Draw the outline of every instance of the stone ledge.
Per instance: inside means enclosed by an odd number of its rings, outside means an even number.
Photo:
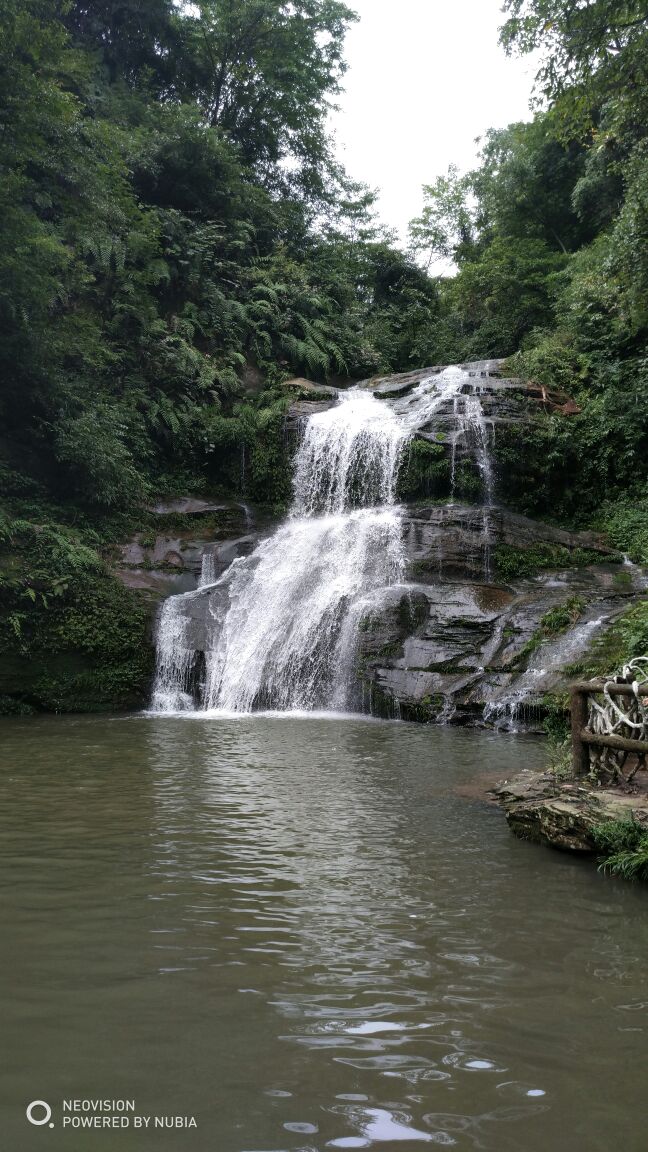
[[[518,838],[548,845],[557,849],[591,854],[597,849],[592,834],[595,827],[606,821],[634,819],[648,828],[648,795],[642,792],[629,793],[608,789],[594,789],[583,782],[560,779],[550,772],[540,773],[524,771],[512,779],[501,782],[491,791],[504,810],[509,827]]]

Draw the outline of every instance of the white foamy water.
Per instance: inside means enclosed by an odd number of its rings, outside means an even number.
[[[198,584],[198,587],[201,588],[214,583],[216,578],[215,575],[215,559],[213,551],[205,550],[202,557],[201,564],[201,571]]]
[[[405,424],[385,403],[376,399],[370,392],[355,389],[342,396],[335,407],[312,416],[308,421],[296,461],[292,517],[301,516],[309,517],[319,513],[343,513],[354,507],[393,505],[402,450],[408,436]]]
[[[229,583],[230,608],[207,659],[205,707],[249,711],[255,706],[282,708],[344,707],[347,702],[346,677],[355,645],[355,630],[344,627],[357,600],[367,591],[397,582],[401,575],[400,518],[396,509],[387,507],[314,518],[289,519],[272,537],[261,544],[254,555],[254,563],[239,564]]]
[[[158,665],[152,706],[159,711],[175,711],[192,707],[192,694],[200,697],[202,709],[244,713],[262,708],[280,710],[346,709],[354,706],[357,694],[353,674],[359,624],[370,593],[403,580],[402,513],[395,501],[398,474],[405,445],[416,428],[424,426],[447,399],[459,391],[468,378],[466,372],[453,368],[420,382],[405,402],[390,405],[362,388],[343,393],[335,406],[308,419],[295,461],[294,498],[288,518],[272,536],[261,542],[252,555],[235,561],[221,577],[214,581],[212,560],[204,561],[199,592],[171,598],[163,606],[158,628]],[[195,652],[204,650],[204,668],[196,669]]]
[[[491,536],[490,513],[494,502],[495,476],[491,449],[492,425],[486,419],[480,397],[477,392],[466,394],[455,394],[453,402],[453,413],[456,426],[452,436],[451,449],[451,469],[450,500],[454,503],[456,484],[457,449],[460,440],[472,447],[481,478],[483,491],[482,529],[484,578],[489,581],[491,574]]]

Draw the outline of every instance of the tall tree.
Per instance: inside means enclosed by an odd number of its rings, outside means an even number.
[[[61,20],[76,43],[84,45],[90,52],[99,53],[111,84],[121,79],[137,85],[145,74],[150,85],[154,79],[160,94],[168,90],[172,79],[179,40],[179,14],[172,0],[56,0],[56,7]]]
[[[614,100],[632,107],[627,111],[631,118],[641,117],[648,103],[648,2],[642,0],[504,0],[504,11],[509,14],[501,30],[501,41],[507,51],[517,50],[523,53],[541,50],[542,60],[537,79],[542,94],[552,102],[560,98],[559,107],[571,133],[578,127],[586,135],[595,115],[607,101]]]
[[[219,127],[237,144],[242,160],[267,179],[276,174],[276,165],[287,160],[313,169],[329,158],[325,119],[346,68],[342,55],[344,34],[356,15],[338,0],[204,0],[186,10],[183,20],[183,32],[188,49],[183,65],[185,92],[197,99],[210,125]]]

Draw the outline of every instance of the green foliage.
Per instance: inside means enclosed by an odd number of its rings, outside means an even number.
[[[536,337],[536,342],[517,352],[507,360],[503,370],[512,376],[535,382],[551,390],[561,391],[568,395],[572,394],[586,380],[589,373],[589,363],[586,357],[577,351],[566,334],[549,330],[544,333],[539,332]]]
[[[78,539],[78,535],[66,527],[6,520],[0,548],[0,648],[3,654],[0,682],[1,707],[5,714],[32,710],[73,711],[115,710],[142,705],[146,698],[152,669],[152,653],[150,635],[150,606],[139,596],[122,587],[110,573],[97,553]]]
[[[410,222],[410,240],[413,251],[427,256],[428,265],[435,258],[450,259],[460,250],[472,244],[473,222],[467,195],[471,186],[468,179],[460,177],[456,165],[451,165],[446,176],[439,176],[434,185],[423,185],[424,206],[421,216]]]
[[[545,613],[540,621],[540,632],[547,637],[559,635],[574,625],[582,613],[585,607],[585,601],[579,595],[572,595],[568,600]]]
[[[611,111],[617,118],[626,112],[625,105],[630,97],[635,101],[645,98],[648,15],[642,0],[598,0],[585,4],[575,3],[571,0],[505,0],[504,10],[509,16],[501,31],[502,44],[509,51],[516,49],[523,53],[542,50],[543,56],[537,79],[542,93],[557,105],[566,130],[588,132],[594,112],[608,101],[611,95],[621,104],[621,109]]]
[[[531,637],[518,653],[515,659],[515,664],[524,664],[528,658],[542,643],[563,633],[575,625],[585,607],[585,602],[582,597],[573,594],[567,601],[551,609],[543,615],[536,630]]]
[[[629,607],[595,642],[589,652],[587,662],[578,666],[577,674],[582,674],[590,678],[609,674],[610,669],[620,668],[630,660],[648,654],[648,599],[641,599]]]
[[[593,829],[592,834],[595,844],[602,856],[599,866],[600,870],[628,879],[648,880],[648,828],[631,817],[625,820],[604,821]]]
[[[571,753],[571,742],[569,738],[570,724],[569,699],[567,695],[546,694],[543,698],[542,703],[545,714],[543,724],[544,730],[549,738],[554,758],[564,759],[565,744]]]
[[[409,445],[398,481],[398,494],[400,499],[409,500],[443,497],[449,495],[450,479],[450,468],[446,445],[416,438]]]
[[[446,702],[442,694],[430,694],[423,697],[418,701],[409,703],[401,702],[400,713],[403,720],[421,723],[435,723],[443,709]]]
[[[194,17],[190,10],[182,23],[185,49],[180,58],[180,74],[208,118],[237,144],[245,161],[266,177],[271,164],[276,176],[278,162],[290,156],[306,165],[303,181],[316,172],[329,151],[325,125],[330,96],[339,92],[339,78],[345,70],[342,48],[346,26],[357,17],[339,0],[296,0],[289,7],[277,0],[238,0],[229,2],[202,0]]]
[[[573,775],[572,754],[572,743],[570,737],[556,736],[550,731],[547,747],[549,769],[558,779],[566,779]]]
[[[593,523],[594,527],[605,533],[610,544],[628,556],[634,563],[648,565],[648,492],[645,488],[637,490],[634,498],[624,495],[618,496],[615,500],[606,502],[601,506]]]
[[[567,257],[561,251],[555,251],[542,239],[532,237],[514,238],[495,234],[486,245],[476,246],[462,258],[457,276],[445,282],[440,293],[440,315],[433,328],[440,360],[462,360],[489,357],[505,357],[514,353],[526,336],[535,329],[545,327],[552,321],[561,270],[565,268]]]
[[[238,408],[245,399],[261,423],[275,410],[276,396],[246,397],[246,373],[254,368],[271,388],[292,373],[324,379],[333,372],[359,376],[408,365],[436,307],[436,287],[374,224],[371,194],[352,183],[332,161],[324,125],[344,67],[341,45],[353,13],[337,0],[301,0],[288,7],[276,0],[182,6],[163,0],[118,5],[6,0],[0,7],[0,99],[3,109],[0,166],[6,175],[0,194],[0,370],[2,377],[0,463],[42,487],[50,500],[102,513],[135,505],[158,487],[158,477],[174,471],[236,492],[241,474],[232,457],[252,448]],[[259,450],[248,473],[252,490],[262,490],[268,469]]]
[[[424,191],[424,212],[412,225],[412,244],[453,260],[458,274],[439,283],[439,309],[431,328],[439,359],[455,360],[511,354],[507,370],[546,389],[545,416],[523,429],[498,429],[495,449],[500,467],[500,498],[527,512],[585,523],[603,506],[611,540],[638,557],[644,557],[642,520],[648,452],[646,343],[648,335],[648,12],[640,1],[593,0],[585,5],[568,0],[506,0],[502,41],[507,50],[541,53],[538,84],[546,105],[531,122],[489,132],[483,142],[479,168],[461,177],[456,170]],[[622,505],[616,518],[612,504]]]
[[[34,714],[35,709],[26,703],[19,701],[8,695],[0,694],[0,717],[5,716],[28,716]]]
[[[532,576],[545,569],[555,569],[567,567],[579,567],[591,563],[601,563],[601,554],[578,548],[572,550],[560,545],[553,545],[542,542],[527,548],[519,548],[505,544],[497,544],[493,556],[498,577],[505,580],[512,580],[522,577]],[[546,615],[561,622],[564,618],[563,609],[557,609]],[[570,599],[565,607],[568,617],[574,607],[577,597]]]
[[[596,526],[638,563],[648,558],[645,468],[648,448],[648,137],[647,14],[638,1],[506,0],[506,48],[544,52],[539,81],[548,106],[530,122],[487,133],[477,170],[462,176],[454,169],[425,189],[422,213],[412,225],[413,253],[454,262],[456,276],[430,276],[375,222],[373,194],[351,181],[333,158],[325,122],[344,73],[343,40],[354,15],[341,0],[209,0],[193,5],[165,1],[0,0],[0,377],[0,591],[6,676],[29,688],[0,690],[17,707],[72,707],[73,697],[124,702],[140,696],[149,654],[142,604],[112,582],[97,550],[137,519],[146,530],[143,502],[164,492],[210,490],[283,508],[291,497],[283,383],[289,376],[363,378],[380,372],[488,356],[512,356],[511,371],[546,388],[546,413],[519,427],[497,427],[498,498],[524,511]],[[414,441],[399,482],[403,499],[446,498],[451,490],[447,444]],[[598,558],[542,545],[524,550],[501,546],[495,552],[503,579]],[[643,606],[608,639],[616,653],[644,641]],[[467,500],[481,497],[479,470],[463,462],[456,470],[455,493]],[[111,615],[130,620],[137,651],[122,640],[120,658],[103,625]],[[27,657],[41,662],[41,683],[24,677]],[[81,625],[86,612],[101,646]]]
[[[334,372],[359,377],[415,364],[438,306],[437,287],[373,220],[373,195],[351,181],[333,159],[325,125],[345,68],[342,51],[345,30],[356,17],[340,0],[228,0],[188,5],[165,1],[0,0],[0,306],[0,498],[0,588],[3,659],[2,709],[122,707],[142,702],[150,669],[149,606],[114,582],[96,549],[148,524],[143,502],[165,493],[207,490],[282,508],[290,501],[290,453],[284,425],[288,399],[281,382],[295,373],[323,381]]]
[[[476,223],[482,231],[489,229],[514,241],[532,237],[565,254],[577,249],[593,237],[591,226],[574,208],[574,190],[587,162],[586,149],[573,142],[563,143],[556,135],[555,112],[536,116],[533,121],[509,125],[506,129],[488,131],[482,150],[480,168],[468,178],[478,204]]]

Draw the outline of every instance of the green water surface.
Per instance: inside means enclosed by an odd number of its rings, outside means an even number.
[[[407,1152],[421,1144],[491,1152],[646,1152],[645,1074],[648,991],[647,889],[600,876],[591,864],[514,840],[500,812],[482,799],[482,776],[501,777],[544,760],[540,742],[472,731],[334,718],[157,717],[8,719],[0,723],[0,825],[2,925],[0,1148],[21,1152],[317,1152],[333,1147]],[[133,1100],[128,1127],[88,1130],[64,1125],[64,1100]],[[24,1108],[36,1098],[50,1103],[54,1127],[29,1125]],[[195,1118],[196,1127],[153,1128],[155,1117]],[[134,1129],[134,1115],[151,1117],[149,1129]]]

